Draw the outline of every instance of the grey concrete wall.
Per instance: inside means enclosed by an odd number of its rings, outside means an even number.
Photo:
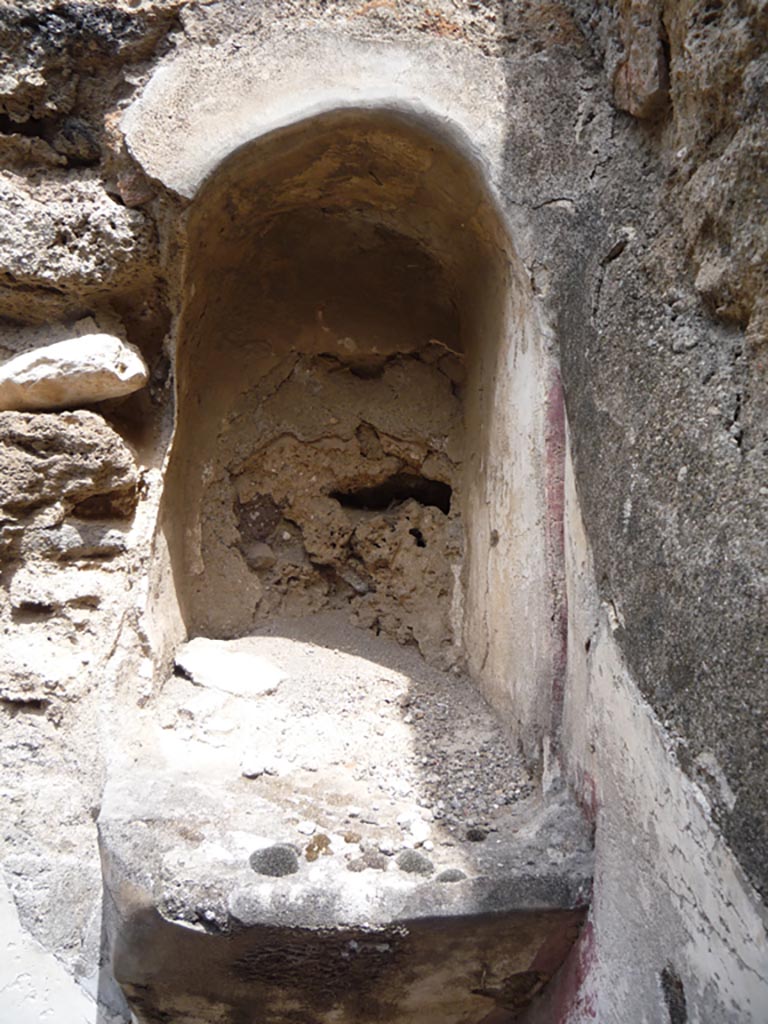
[[[678,756],[687,774],[711,792],[715,818],[755,884],[765,894],[767,810],[762,794],[768,765],[763,737],[766,714],[766,505],[764,489],[766,446],[765,282],[766,220],[754,213],[765,205],[765,105],[757,100],[765,86],[765,11],[753,4],[717,6],[648,4],[649,27],[643,29],[642,4],[592,9],[583,23],[619,106],[625,99],[617,84],[625,68],[642,92],[643,68],[659,67],[660,108],[616,117],[611,159],[596,172],[600,191],[579,208],[581,264],[563,276],[558,321],[577,484],[602,599],[615,604],[623,626],[616,636],[631,672],[662,721],[679,737]]]

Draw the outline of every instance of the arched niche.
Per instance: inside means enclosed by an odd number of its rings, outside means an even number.
[[[418,645],[426,658],[444,666],[465,664],[493,701],[538,738],[544,726],[551,657],[551,614],[542,481],[544,358],[527,279],[512,248],[505,220],[465,139],[444,122],[407,111],[383,108],[328,110],[241,145],[210,175],[191,204],[175,356],[176,424],[162,498],[152,617],[167,646],[186,636],[239,637],[276,618],[344,608],[362,625]]]

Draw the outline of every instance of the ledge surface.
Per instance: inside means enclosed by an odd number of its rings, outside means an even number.
[[[110,896],[113,967],[141,1021],[239,1021],[251,1013],[269,1022],[480,1021],[496,1007],[511,1013],[546,983],[577,936],[589,896],[592,864],[589,831],[566,795],[544,801],[510,750],[499,720],[465,679],[427,667],[416,652],[323,617],[271,627],[272,634],[225,642],[189,645],[177,655],[178,672],[128,731],[125,760],[112,766],[99,821],[106,886]],[[253,685],[249,692],[248,658],[253,658]]]

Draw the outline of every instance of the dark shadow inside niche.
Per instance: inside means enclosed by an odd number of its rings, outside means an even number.
[[[412,499],[423,505],[437,508],[446,515],[450,512],[452,489],[449,484],[408,473],[398,473],[377,484],[360,488],[350,491],[333,491],[329,496],[338,501],[343,507],[366,511],[374,511],[385,510]]]
[[[27,137],[45,138],[51,134],[52,119],[35,119],[31,118],[25,121],[16,121],[7,114],[0,112],[0,135],[21,135]]]

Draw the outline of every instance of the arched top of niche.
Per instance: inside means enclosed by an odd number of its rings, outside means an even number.
[[[370,254],[378,240],[395,239],[401,257],[380,267],[394,297],[409,290],[405,277],[421,274],[429,278],[438,268],[442,281],[433,291],[442,294],[447,316],[460,311],[459,319],[468,325],[480,293],[487,305],[489,283],[494,279],[509,298],[509,285],[524,285],[520,266],[512,251],[506,220],[488,180],[487,170],[460,127],[447,119],[407,106],[389,103],[377,105],[341,105],[313,112],[244,143],[210,173],[195,196],[187,220],[188,251],[185,272],[186,280],[201,279],[208,272],[237,275],[251,258],[256,265],[263,242],[294,219],[293,234],[286,236],[285,262],[294,266],[303,248],[324,235],[323,220],[346,226],[350,247]],[[464,348],[461,332],[451,341],[451,347]]]
[[[203,180],[240,146],[282,127],[339,107],[400,109],[460,127],[476,154],[490,165],[494,179],[500,173],[509,121],[506,110],[506,78],[504,64],[438,37],[398,40],[354,38],[354,34],[313,25],[311,32],[260,29],[259,34],[238,40],[225,25],[216,43],[184,37],[175,51],[157,65],[144,88],[124,113],[121,126],[132,154],[152,178],[189,199],[195,196]]]
[[[439,176],[435,181],[466,210],[466,204],[475,201],[493,202],[496,214],[502,216],[489,187],[491,178],[489,165],[460,124],[414,102],[383,101],[374,103],[336,102],[328,106],[314,106],[298,112],[287,121],[257,132],[231,150],[208,171],[196,190],[195,203],[203,202],[213,186],[224,180],[235,185],[245,180],[272,185],[271,195],[287,203],[306,202],[319,197],[312,187],[327,177],[334,163],[323,163],[318,167],[315,152],[324,154],[330,145],[344,146],[344,159],[353,166],[356,157],[367,163],[373,156],[390,166],[390,172],[406,179],[435,171]],[[344,177],[340,177],[333,192],[336,198],[343,198]],[[473,188],[463,199],[456,186],[472,182]],[[281,188],[277,191],[274,186],[282,180]]]

